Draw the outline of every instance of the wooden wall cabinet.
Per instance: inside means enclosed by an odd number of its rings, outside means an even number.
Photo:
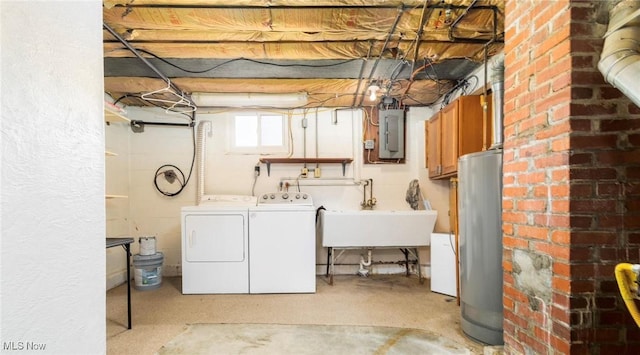
[[[426,147],[427,151],[426,153],[428,173],[430,178],[440,175],[440,171],[442,163],[441,160],[441,134],[440,136],[441,128],[441,119],[439,114],[437,114],[425,123],[426,131],[425,136],[427,139]]]
[[[487,96],[487,118],[486,129],[483,125],[483,112],[481,95],[474,95],[470,96],[462,96],[452,102],[426,122],[426,135],[427,139],[426,148],[427,166],[430,179],[439,179],[455,177],[457,173],[457,161],[460,156],[480,151],[489,147],[491,138],[491,96]]]

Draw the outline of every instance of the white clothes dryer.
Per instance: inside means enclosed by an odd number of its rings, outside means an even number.
[[[249,293],[249,224],[248,214],[249,206],[256,206],[256,198],[252,196],[220,195],[204,198],[199,206],[182,207],[181,213],[182,245],[182,294],[234,293]]]

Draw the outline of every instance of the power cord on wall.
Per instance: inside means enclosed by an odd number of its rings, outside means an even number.
[[[255,165],[254,170],[254,179],[251,192],[251,196],[255,196],[255,188],[257,181],[257,180],[260,175],[260,162],[259,162]]]
[[[163,165],[156,170],[154,181],[155,188],[162,194],[169,197],[175,196],[181,193],[187,185],[192,175],[194,165],[196,156],[196,129],[194,124],[192,127],[193,152],[191,166],[188,175],[185,180],[185,175],[177,166],[170,164]],[[177,181],[180,186],[178,190],[174,192],[165,191],[161,189],[158,183],[159,177],[163,177],[169,184],[173,184]],[[193,117],[194,121],[195,117]]]
[[[164,195],[169,197],[177,195],[183,190],[186,185],[184,173],[176,166],[171,164],[166,164],[157,169],[155,176],[154,183],[157,190]],[[179,190],[175,192],[171,192],[165,191],[160,188],[158,184],[158,178],[162,176],[169,184],[173,184],[177,180],[180,186]],[[176,170],[180,174],[179,177],[176,173]]]

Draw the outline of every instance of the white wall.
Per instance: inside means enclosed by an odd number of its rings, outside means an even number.
[[[105,123],[105,142],[106,150],[116,155],[110,155],[105,158],[106,179],[105,186],[105,192],[110,195],[127,196],[120,198],[113,198],[105,200],[106,212],[106,237],[127,237],[131,235],[129,222],[130,212],[129,190],[130,166],[130,134],[131,130],[128,123],[122,122]],[[106,250],[106,284],[107,290],[126,282],[126,254],[121,247],[116,248],[110,248]]]
[[[346,166],[346,173],[343,177],[341,164],[321,164],[321,179],[310,177],[300,180],[301,190],[312,195],[315,205],[333,209],[359,209],[363,196],[363,186],[357,183],[363,179],[374,179],[374,195],[378,202],[376,210],[407,210],[411,208],[404,199],[410,180],[419,179],[423,193],[439,213],[436,230],[448,230],[448,182],[432,181],[427,178],[424,148],[424,123],[434,112],[426,108],[413,108],[407,115],[406,164],[363,164],[362,151],[362,110],[339,110],[337,125],[332,124],[330,109],[318,110],[317,128],[319,156],[325,158],[353,158],[354,162]],[[180,275],[181,254],[180,243],[180,207],[196,204],[196,167],[186,189],[177,197],[166,197],[156,191],[153,184],[154,173],[162,164],[174,164],[187,175],[190,169],[193,147],[191,129],[178,127],[146,126],[143,133],[129,133],[131,141],[130,232],[134,237],[149,235],[156,236],[158,250],[164,253],[164,276]],[[207,139],[207,158],[205,194],[220,194],[252,195],[254,167],[261,156],[229,154],[227,149],[228,123],[233,111],[208,112],[198,111],[197,120],[212,122],[212,136]],[[280,181],[292,183],[289,191],[296,190],[295,179],[302,169],[302,164],[272,164],[270,177],[267,173],[266,165],[262,163],[260,176],[255,186],[255,194],[278,191]],[[163,110],[131,108],[127,109],[130,118],[147,121],[188,122],[179,115],[166,115]],[[304,132],[301,123],[304,113],[296,111],[291,115],[294,135],[294,157],[303,157]],[[315,109],[307,112],[307,157],[316,157],[316,122]],[[374,260],[394,261],[403,260],[404,256],[396,250],[374,252]],[[326,264],[326,251],[318,240],[317,257],[318,264]],[[359,251],[340,259],[342,263],[357,264],[359,260]],[[428,276],[428,250],[423,250],[420,258]],[[352,265],[336,271],[353,273],[357,266]],[[380,272],[384,272],[388,266],[378,266]],[[320,265],[317,272],[322,273],[326,270]]]
[[[196,178],[195,167],[189,183],[182,193],[174,197],[164,196],[155,189],[154,179],[157,169],[166,164],[173,164],[188,177],[193,155],[193,137],[191,128],[146,125],[143,133],[129,133],[131,154],[130,159],[130,170],[131,174],[129,192],[130,209],[129,224],[131,235],[135,237],[137,242],[139,236],[156,236],[156,250],[164,253],[163,267],[163,276],[175,276],[181,274],[180,217],[180,210],[182,206],[195,204]],[[129,116],[136,119],[153,122],[166,121],[185,123],[189,121],[180,115],[166,115],[163,110],[147,110],[136,108],[128,108]],[[131,252],[137,253],[140,245],[136,242]],[[177,191],[167,189],[168,192]]]
[[[22,353],[83,354],[106,352],[105,306],[105,242],[103,100],[102,37],[102,3],[98,1],[58,1],[54,2],[2,1],[0,5],[0,27],[2,48],[1,79],[2,195],[1,281],[0,300],[1,308],[0,341],[3,351],[22,348]],[[36,351],[25,351],[35,344],[44,349]]]
[[[425,146],[425,121],[431,118],[442,107],[441,102],[429,107],[413,107],[406,114],[406,164],[363,164],[362,143],[362,110],[339,110],[337,124],[332,124],[332,110],[319,108],[317,117],[318,151],[321,158],[345,157],[355,159],[346,168],[346,175],[342,175],[342,166],[338,164],[321,164],[322,179],[308,178],[299,180],[302,189],[313,197],[315,205],[333,209],[359,209],[363,196],[363,187],[358,181],[371,178],[374,182],[374,195],[378,202],[376,210],[410,209],[404,197],[411,179],[419,179],[421,190],[438,214],[434,231],[447,233],[451,230],[449,220],[449,180],[429,180],[426,167]],[[130,148],[129,234],[136,238],[140,236],[156,236],[158,250],[164,253],[164,276],[181,275],[180,222],[180,207],[196,204],[196,166],[189,184],[180,195],[173,197],[162,196],[153,186],[154,173],[163,164],[174,164],[188,176],[193,149],[192,129],[160,126],[145,126],[145,133],[120,132],[118,140],[128,135]],[[220,194],[252,195],[254,167],[261,156],[228,154],[227,143],[230,132],[226,124],[236,111],[210,111],[198,110],[197,121],[212,121],[212,136],[207,138],[207,153],[205,194]],[[278,190],[280,181],[292,183],[290,190],[296,188],[296,179],[303,164],[272,164],[269,177],[265,164],[261,164],[261,174],[254,189],[256,195]],[[128,112],[130,118],[146,121],[186,123],[188,119],[181,115],[164,113],[164,110],[129,107]],[[300,109],[291,113],[294,136],[294,157],[303,157],[304,131],[300,124],[305,115]],[[306,117],[308,121],[306,151],[307,157],[316,157],[316,110],[307,110]],[[466,94],[481,94],[484,82],[484,68],[480,67],[470,75]],[[109,255],[108,265],[116,265],[108,274],[108,279],[123,280],[125,270],[116,256]],[[375,251],[374,260],[392,261],[402,260],[397,251]],[[352,273],[360,254],[356,252],[340,261],[352,265],[345,268],[337,268],[338,272]],[[326,251],[317,240],[317,264],[326,264]],[[427,276],[429,261],[428,247],[421,251],[421,261]],[[462,93],[458,90],[450,96],[452,101]],[[319,265],[318,272],[323,274],[325,266]],[[138,243],[133,245],[133,252],[137,253]],[[107,130],[108,137],[115,131],[111,128]],[[108,183],[114,171],[108,171]],[[273,157],[285,157],[285,153]],[[123,206],[120,211],[126,214]]]

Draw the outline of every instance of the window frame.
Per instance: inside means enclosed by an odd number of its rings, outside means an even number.
[[[228,127],[228,153],[237,154],[253,154],[264,155],[288,153],[288,138],[289,129],[286,115],[278,113],[255,111],[237,111],[230,115]],[[256,137],[254,137],[257,142],[256,146],[238,146],[236,143],[236,134],[237,132],[236,119],[243,116],[253,116],[257,118]],[[277,116],[281,118],[282,144],[273,146],[265,145],[262,144],[262,122],[269,116]]]

